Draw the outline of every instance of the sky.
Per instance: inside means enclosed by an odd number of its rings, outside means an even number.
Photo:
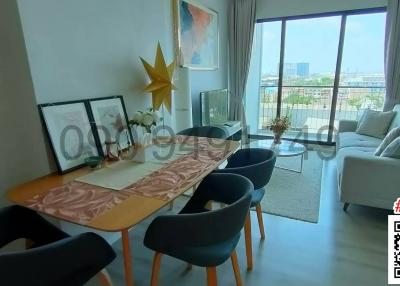
[[[310,73],[334,73],[336,64],[340,30],[341,16],[330,17],[287,21],[286,33],[285,62],[289,63],[306,62],[310,63]],[[384,61],[385,14],[386,13],[378,13],[374,14],[356,15],[346,17],[347,21],[342,66],[342,72],[355,73],[383,73]],[[263,48],[262,65],[262,73],[277,74],[280,51],[281,22],[280,21],[257,24],[262,26]]]

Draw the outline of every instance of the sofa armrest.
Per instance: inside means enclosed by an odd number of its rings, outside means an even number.
[[[357,125],[358,121],[354,120],[340,120],[339,122],[338,131],[339,133],[344,132],[355,132],[357,128]]]
[[[396,159],[369,155],[349,155],[343,158],[343,168],[341,173],[340,192],[340,198],[342,202],[364,203],[372,206],[391,209],[394,201],[400,196],[400,178],[399,174],[400,168],[400,159]]]

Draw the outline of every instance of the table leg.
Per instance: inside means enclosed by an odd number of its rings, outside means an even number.
[[[129,231],[130,230],[126,229],[121,231],[122,239],[122,244],[124,260],[125,278],[125,282],[126,286],[133,286],[134,284],[133,279],[132,266],[131,253],[129,237]]]
[[[298,169],[293,169],[282,167],[275,165],[275,169],[276,168],[284,170],[293,172],[298,173],[302,173],[304,160],[304,154],[305,153],[301,154],[301,163],[299,171]]]
[[[301,156],[301,164],[300,173],[302,173],[304,160],[304,152]]]

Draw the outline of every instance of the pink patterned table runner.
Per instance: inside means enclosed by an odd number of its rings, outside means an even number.
[[[214,140],[210,141],[206,138],[178,136],[173,140],[177,143],[197,144],[196,150],[192,153],[185,155],[147,176],[121,191],[115,191],[84,183],[72,181],[62,186],[57,187],[42,195],[38,195],[28,200],[24,205],[29,208],[73,222],[85,225],[89,224],[93,219],[121,203],[133,195],[168,201],[180,195],[182,191],[187,189],[191,186],[203,175],[212,171],[218,163],[225,159],[229,153],[229,144],[221,140]]]

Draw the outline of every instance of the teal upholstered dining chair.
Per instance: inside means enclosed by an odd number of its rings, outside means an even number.
[[[199,127],[194,127],[183,130],[179,132],[178,131],[178,135],[183,135],[192,136],[203,137],[219,139],[225,139],[228,137],[227,134],[224,129],[219,127],[213,126],[203,126]]]
[[[216,268],[231,257],[237,285],[241,285],[240,273],[235,249],[240,238],[240,234],[250,207],[253,186],[249,179],[242,176],[233,174],[211,174],[203,180],[194,194],[179,214],[159,216],[151,223],[145,235],[144,245],[156,252],[154,257],[151,281],[151,286],[156,286],[158,282],[161,260],[163,254],[182,260],[191,265],[206,267],[208,286],[217,285]],[[206,209],[206,205],[210,200],[227,204],[224,208],[213,210]]]
[[[226,167],[222,169],[215,170],[214,173],[232,173],[244,176],[250,180],[254,186],[254,190],[252,193],[251,207],[255,207],[256,209],[261,238],[265,239],[264,225],[262,216],[261,201],[265,194],[265,186],[269,183],[276,161],[276,156],[273,150],[258,148],[248,148],[246,149],[240,149],[229,158]],[[245,225],[246,255],[247,253],[247,265],[249,270],[253,269],[252,248],[251,227],[250,212],[249,212]]]

